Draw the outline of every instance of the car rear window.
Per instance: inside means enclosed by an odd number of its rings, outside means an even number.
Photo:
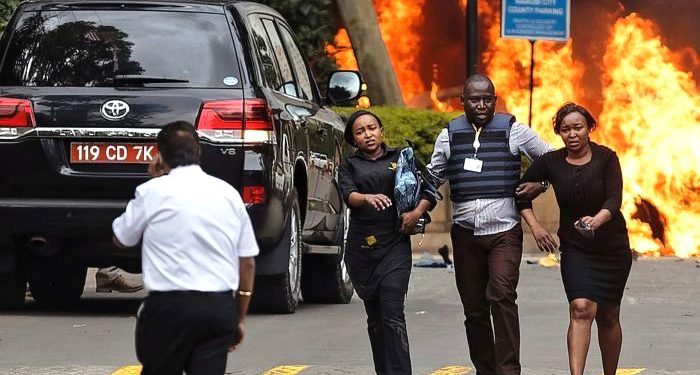
[[[227,20],[224,14],[131,10],[101,10],[69,10],[26,12],[22,15],[11,38],[8,51],[0,71],[0,85],[13,86],[89,87],[93,86],[188,87],[208,88],[241,87],[239,69]]]

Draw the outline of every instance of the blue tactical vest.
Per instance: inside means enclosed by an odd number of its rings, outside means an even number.
[[[464,165],[465,158],[474,158],[474,142],[476,132],[464,115],[453,120],[448,123],[448,128],[450,152],[446,173],[450,183],[451,201],[462,202],[476,199],[512,197],[519,181],[520,173],[520,155],[512,155],[510,151],[509,138],[511,127],[515,120],[513,115],[502,113],[496,113],[493,119],[483,127],[479,137],[480,146],[476,158],[484,162],[481,173],[465,170]]]

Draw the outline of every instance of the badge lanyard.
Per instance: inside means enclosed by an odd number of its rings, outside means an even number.
[[[477,159],[477,153],[480,146],[481,145],[479,139],[480,133],[483,129],[483,127],[477,129],[477,127],[476,126],[472,124],[473,129],[474,127],[475,133],[475,139],[473,143],[474,151],[473,159]]]

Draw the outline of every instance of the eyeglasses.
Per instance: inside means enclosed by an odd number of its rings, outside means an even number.
[[[470,96],[465,99],[471,104],[475,105],[482,101],[485,105],[489,105],[495,102],[496,98],[495,96],[491,95],[486,95],[482,96]]]

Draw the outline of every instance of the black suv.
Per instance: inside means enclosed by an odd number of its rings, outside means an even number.
[[[261,253],[257,259],[256,293],[252,303],[262,310],[293,313],[302,294],[305,301],[347,303],[354,293],[342,259],[348,217],[338,189],[336,169],[345,150],[342,140],[343,122],[326,104],[353,101],[361,92],[361,78],[357,72],[335,71],[329,79],[327,98],[322,97],[288,24],[271,8],[251,2],[191,0],[31,0],[19,5],[0,42],[0,308],[20,307],[24,301],[27,283],[35,300],[51,305],[77,302],[83,291],[87,267],[117,266],[136,273],[140,271],[140,249],[118,250],[111,243],[111,221],[122,212],[137,186],[147,179],[147,165],[156,153],[155,138],[162,125],[179,119],[194,123],[203,143],[202,168],[208,173],[228,182],[240,191],[253,222]]]

